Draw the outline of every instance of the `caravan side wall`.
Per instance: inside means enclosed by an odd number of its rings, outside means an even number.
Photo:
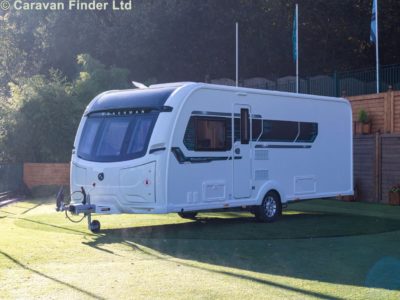
[[[168,211],[195,210],[260,204],[266,192],[272,189],[279,191],[282,202],[294,200],[353,194],[352,169],[352,119],[351,108],[347,100],[341,99],[284,93],[264,92],[258,93],[254,90],[204,86],[192,91],[179,109],[170,145],[175,152],[169,153],[167,176],[167,189]],[[285,125],[308,127],[317,124],[317,134],[314,140],[285,140],[285,130],[276,130],[277,139],[268,139],[271,123]],[[240,120],[240,113],[246,109],[251,113],[251,137],[249,145],[250,150],[246,152],[246,145],[241,145],[236,137]],[[204,149],[192,144],[199,143],[197,134],[213,136],[210,144],[215,144],[215,139],[221,139],[218,134],[219,123],[224,130],[223,134],[228,143],[226,149],[216,147],[216,151],[207,151],[207,144]],[[262,134],[257,135],[258,126],[261,126]],[[194,119],[199,120],[198,125],[193,125]],[[234,153],[238,147],[241,154]],[[206,134],[201,130],[209,130]],[[268,137],[262,140],[260,136]],[[223,125],[224,118],[227,122]],[[200,125],[207,129],[201,129]]]

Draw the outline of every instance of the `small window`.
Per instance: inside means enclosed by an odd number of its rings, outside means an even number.
[[[196,121],[196,137],[195,150],[200,151],[222,151],[227,150],[226,125],[226,120],[209,119],[201,118],[197,118]]]
[[[263,120],[263,131],[262,135],[260,139],[261,141],[280,142],[293,142],[298,134],[298,122],[288,121],[267,120]]]
[[[183,142],[188,150],[197,151],[228,151],[231,147],[231,118],[209,117],[191,117],[187,126]]]
[[[249,109],[246,109],[242,108],[240,112],[241,119],[240,120],[240,130],[241,144],[249,144],[250,136],[250,126]]]

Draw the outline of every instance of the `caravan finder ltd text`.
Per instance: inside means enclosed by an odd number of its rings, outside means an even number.
[[[15,0],[12,6],[13,9],[18,10],[34,11],[39,10],[50,10],[54,11],[61,10],[93,11],[103,11],[107,10],[124,11],[130,11],[133,7],[132,0],[114,0],[110,3],[93,0],[89,1],[70,0],[66,3],[59,1],[31,1]],[[3,5],[3,1],[4,2],[10,3],[6,0],[1,1],[1,8],[4,10],[11,8],[11,5]]]

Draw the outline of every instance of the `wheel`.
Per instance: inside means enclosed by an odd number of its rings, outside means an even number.
[[[93,233],[97,233],[100,232],[100,222],[97,220],[93,220],[90,224],[90,229]]]
[[[265,222],[272,222],[276,220],[282,213],[282,206],[279,194],[278,193],[274,191],[270,191],[265,196],[261,205],[255,208],[255,216],[258,221]]]
[[[179,212],[178,214],[181,218],[188,219],[196,219],[197,212]]]

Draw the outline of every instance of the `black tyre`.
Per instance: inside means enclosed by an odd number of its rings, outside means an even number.
[[[261,205],[256,207],[254,212],[255,214],[256,219],[261,222],[273,222],[282,215],[282,206],[279,194],[278,193],[274,191],[270,191],[265,196]]]
[[[196,219],[197,213],[198,212],[179,212],[178,214],[181,218],[188,219]]]
[[[100,231],[100,222],[97,220],[93,220],[90,224],[90,230],[94,233],[99,233]]]

